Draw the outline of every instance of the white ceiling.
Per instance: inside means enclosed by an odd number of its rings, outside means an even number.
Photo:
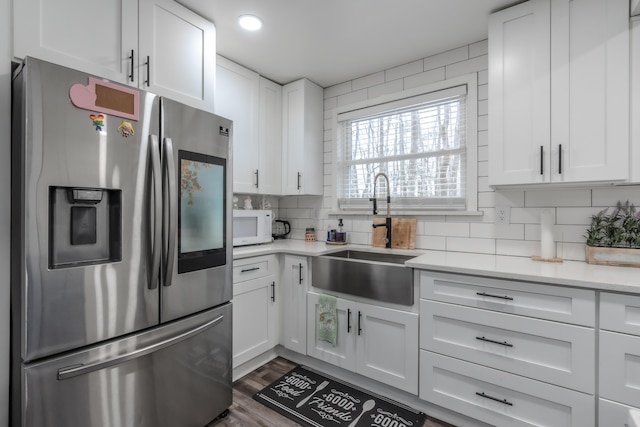
[[[323,87],[330,86],[410,62],[487,38],[489,13],[522,1],[510,0],[177,0],[183,5],[215,23],[217,34],[217,53],[248,68],[282,85],[305,76]],[[259,32],[249,33],[238,28],[237,17],[243,14],[256,14],[264,20],[264,26]]]

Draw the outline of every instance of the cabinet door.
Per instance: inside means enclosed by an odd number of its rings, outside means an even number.
[[[288,349],[302,354],[306,354],[307,334],[306,324],[307,318],[306,310],[307,306],[306,301],[307,286],[309,275],[307,258],[297,256],[285,255],[284,264],[284,270],[282,274],[283,290],[282,308],[283,318],[283,345]]]
[[[334,347],[332,343],[320,340],[316,338],[319,299],[320,295],[316,293],[309,292],[307,296],[307,308],[308,318],[307,325],[308,329],[307,334],[307,349],[308,355],[332,364],[352,371],[356,371],[356,364],[355,347],[356,343],[355,336],[357,332],[354,320],[356,313],[355,303],[337,297],[337,305],[338,329],[336,346]]]
[[[262,194],[280,195],[282,191],[282,86],[260,76],[259,83],[259,147],[259,159],[258,192]]]
[[[490,162],[489,175],[490,185],[540,183],[549,181],[550,97],[550,8],[548,0],[532,0],[490,15],[489,24],[489,130],[490,134],[489,155]]]
[[[497,427],[530,427],[534,426],[585,427],[595,425],[595,412],[593,396],[493,369],[427,351],[420,350],[420,398],[475,419],[485,422]]]
[[[418,394],[418,314],[360,303],[357,307],[357,313],[355,325],[357,336],[356,353],[357,351],[356,372],[413,394]]]
[[[551,97],[552,124],[551,131],[552,164],[550,172],[552,182],[577,182],[607,180],[627,180],[629,176],[629,0],[553,0],[551,8],[552,23],[551,32],[551,77],[553,89]]]
[[[600,363],[599,376],[600,385],[599,391],[601,397],[617,401],[629,405],[638,406],[640,402],[640,337],[604,331],[600,331],[599,354]]]
[[[129,58],[133,49],[136,61],[138,45],[138,13],[137,2],[118,0],[106,2],[88,2],[80,0],[21,0],[13,2],[13,57],[21,59],[28,55],[122,83],[131,83],[130,76],[132,63]]]
[[[284,195],[295,195],[299,194],[316,195],[323,195],[323,93],[320,87],[306,79],[302,79],[284,86],[282,90],[283,120],[283,153],[282,176],[282,191]]]
[[[235,368],[268,350],[274,347],[277,343],[277,317],[275,279],[273,275],[239,283],[234,285],[233,310],[233,367]]]
[[[635,119],[640,116],[640,15],[631,19],[630,29],[631,75],[631,112],[630,117],[634,117],[631,121],[631,181],[635,183],[640,183],[640,120]],[[640,8],[640,0],[637,3]]]
[[[259,108],[259,75],[218,55],[216,67],[217,71],[215,113],[233,121],[233,154],[234,158],[233,177],[233,192],[254,194],[258,192],[259,148],[259,131],[258,126]]]
[[[604,427],[630,427],[640,425],[640,408],[636,408],[616,403],[600,398],[598,403],[599,405],[598,417],[599,421],[599,426]]]
[[[139,0],[140,12],[139,28],[140,64],[140,87],[147,90],[206,111],[214,112],[215,60],[215,25],[172,0]]]

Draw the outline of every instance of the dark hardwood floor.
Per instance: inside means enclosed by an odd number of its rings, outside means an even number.
[[[297,365],[283,358],[279,357],[270,362],[235,382],[233,389],[233,402],[231,406],[229,415],[225,418],[210,423],[207,427],[236,427],[240,426],[247,427],[298,427],[298,424],[259,403],[252,398],[254,394],[294,368]],[[423,427],[455,427],[447,423],[428,417]]]

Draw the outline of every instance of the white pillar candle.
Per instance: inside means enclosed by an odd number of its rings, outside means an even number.
[[[554,215],[552,209],[546,209],[542,211],[541,218],[541,258],[546,259],[551,259],[555,257],[555,249],[554,247],[555,243],[553,237],[553,233]]]

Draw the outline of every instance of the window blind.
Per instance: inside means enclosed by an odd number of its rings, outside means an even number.
[[[337,190],[340,209],[364,209],[371,204],[369,200],[373,193],[373,177],[379,172],[385,172],[389,178],[389,189],[381,178],[376,186],[377,197],[386,197],[389,190],[394,208],[405,209],[436,209],[459,210],[465,209],[466,193],[466,109],[467,85],[455,87],[343,113],[338,116],[337,171]]]

